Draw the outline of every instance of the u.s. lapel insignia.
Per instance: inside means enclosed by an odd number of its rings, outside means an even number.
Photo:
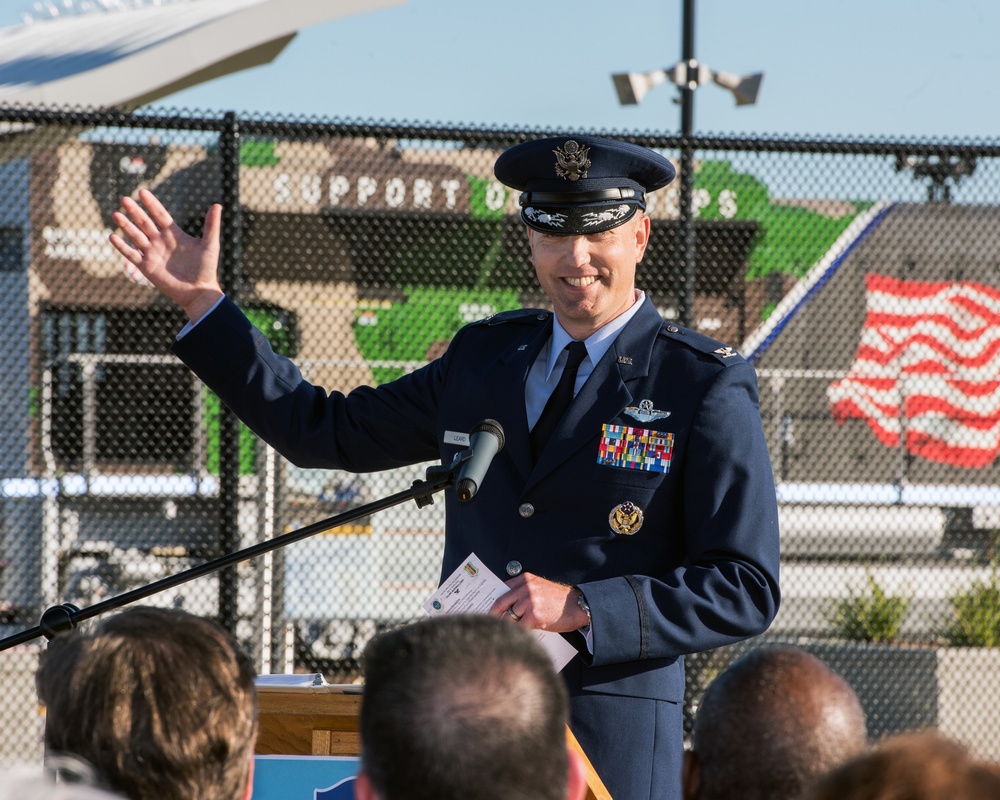
[[[633,362],[631,356],[620,355],[617,357],[617,361],[619,364],[632,366]]]
[[[630,501],[625,501],[614,508],[609,515],[609,524],[613,532],[620,535],[633,535],[643,526],[644,516],[642,509]]]
[[[723,359],[731,357],[739,355],[732,347],[728,346],[724,346],[714,350],[713,352],[720,355]]]
[[[663,419],[670,416],[671,411],[663,411],[654,409],[652,401],[648,399],[642,399],[638,406],[628,407],[624,408],[625,413],[640,422],[646,423],[660,419]]]
[[[587,176],[587,171],[591,165],[589,158],[589,147],[583,146],[573,140],[568,140],[563,147],[552,151],[556,156],[555,172],[557,176],[574,182]]]

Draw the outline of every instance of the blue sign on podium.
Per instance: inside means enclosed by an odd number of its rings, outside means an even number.
[[[354,800],[354,778],[360,767],[360,759],[355,757],[268,755],[256,755],[255,760],[253,790],[253,800]]]

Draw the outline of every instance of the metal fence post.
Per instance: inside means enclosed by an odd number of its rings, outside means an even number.
[[[221,168],[221,200],[224,210],[222,222],[220,278],[222,287],[232,301],[239,304],[241,300],[242,276],[242,213],[239,190],[240,148],[240,126],[237,114],[230,112],[225,115],[219,145]],[[225,553],[236,551],[240,545],[239,516],[240,422],[225,406],[220,404],[219,435],[219,551]],[[219,574],[219,622],[235,634],[238,618],[238,576],[236,567],[228,567]]]

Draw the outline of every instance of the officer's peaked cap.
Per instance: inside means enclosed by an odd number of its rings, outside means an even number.
[[[530,227],[546,233],[572,235],[601,232],[622,224],[646,206],[645,194],[669,184],[675,177],[675,170],[669,159],[644,147],[603,137],[576,135],[533,140],[513,146],[500,155],[495,164],[494,173],[500,182],[522,193],[520,197],[521,219]]]

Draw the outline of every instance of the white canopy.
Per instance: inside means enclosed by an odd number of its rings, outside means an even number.
[[[0,103],[14,105],[133,108],[211,79],[272,61],[302,28],[349,15],[405,4],[405,0],[161,0],[151,3],[112,6],[108,3],[87,13],[69,14],[0,29]]]

